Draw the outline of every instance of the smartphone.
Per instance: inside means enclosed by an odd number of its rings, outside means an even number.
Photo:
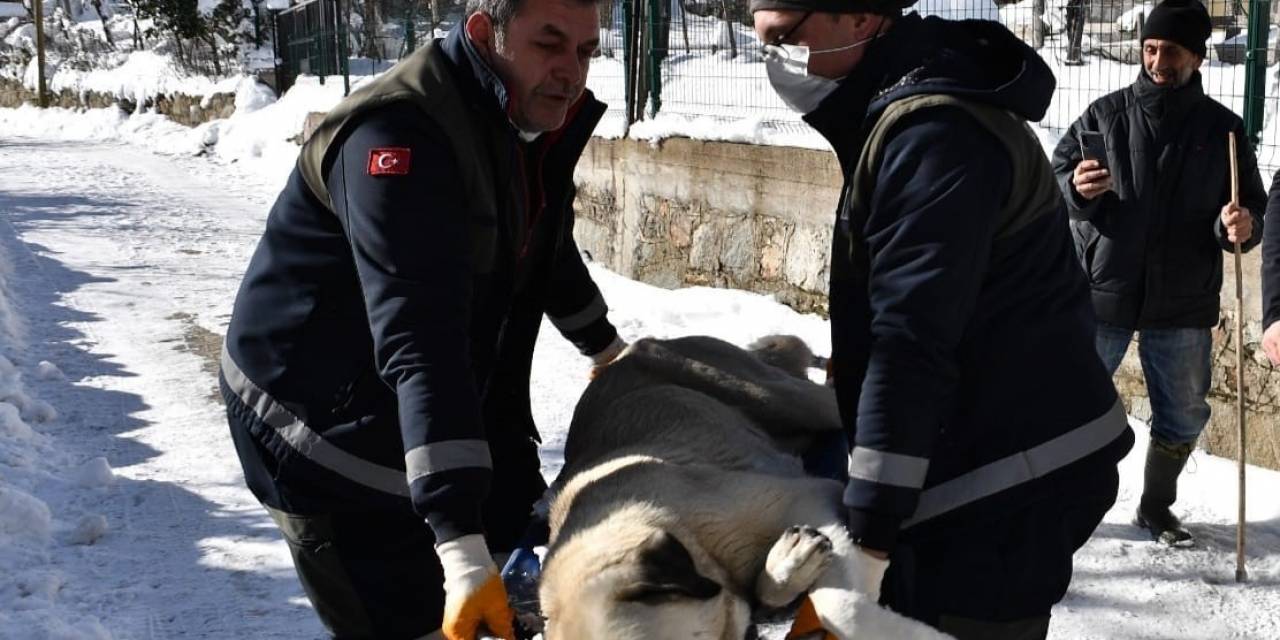
[[[1080,131],[1080,141],[1083,160],[1095,160],[1099,162],[1102,168],[1109,169],[1107,161],[1105,138],[1101,132],[1091,131]]]

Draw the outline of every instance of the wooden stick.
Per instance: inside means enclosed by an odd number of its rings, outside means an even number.
[[[1246,434],[1244,387],[1243,329],[1244,317],[1242,287],[1241,252],[1240,242],[1236,241],[1234,245],[1236,315],[1236,336],[1237,427],[1239,448],[1238,462],[1238,513],[1236,549],[1236,582],[1241,583],[1247,581],[1247,571],[1245,565],[1245,546]],[[1236,138],[1233,132],[1229,132],[1229,141],[1232,205],[1239,207],[1239,182],[1236,149]]]

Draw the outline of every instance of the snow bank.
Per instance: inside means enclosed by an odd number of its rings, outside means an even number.
[[[100,489],[111,485],[111,472],[104,458],[96,458],[77,468],[53,439],[37,430],[42,424],[56,419],[57,412],[28,388],[19,356],[25,349],[23,325],[7,282],[12,273],[4,249],[0,244],[0,638],[67,640],[111,640],[111,635],[97,618],[77,611],[73,602],[66,602],[62,591],[68,586],[66,578],[50,564],[59,548],[68,544],[90,544],[108,533],[107,523],[101,515],[74,512],[68,504],[74,487]],[[44,361],[30,370],[32,379],[48,381],[56,365]],[[59,478],[70,469],[76,483]],[[67,524],[64,516],[78,521],[74,527]]]
[[[48,87],[55,92],[66,89],[76,93],[93,91],[141,102],[159,95],[183,94],[194,97],[234,91],[245,76],[236,76],[221,80],[190,74],[178,68],[171,57],[150,51],[135,51],[125,54],[107,54],[104,65],[116,64],[110,68],[81,69],[53,60],[49,62]],[[28,66],[22,82],[29,88],[36,87],[36,67],[34,59]]]

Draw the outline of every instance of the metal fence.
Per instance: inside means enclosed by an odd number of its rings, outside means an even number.
[[[746,0],[614,0],[601,4],[601,48],[591,67],[588,84],[598,97],[610,105],[610,116],[625,126],[644,120],[684,120],[705,126],[746,122],[754,131],[773,131],[783,135],[808,133],[807,126],[779,100],[769,84]],[[1140,27],[1156,0],[1024,0],[998,4],[990,0],[920,0],[912,10],[949,19],[996,19],[1039,52],[1057,76],[1059,86],[1042,125],[1054,136],[1070,125],[1092,101],[1132,83],[1139,74],[1141,58]],[[371,0],[312,0],[277,15],[278,41],[287,73],[340,73],[334,57],[339,43],[356,52],[369,51],[369,37],[393,44],[379,46],[377,56],[395,57],[425,43],[434,29],[446,29],[462,17],[460,0]],[[1280,3],[1257,0],[1206,0],[1215,27],[1202,73],[1206,92],[1241,115],[1258,144],[1259,160],[1266,168],[1280,168],[1279,66],[1277,62],[1277,20]],[[373,28],[360,12],[377,2],[379,27]],[[356,73],[382,68],[363,59],[351,64]],[[341,24],[337,14],[360,23],[354,30]],[[338,29],[347,29],[350,39],[335,38]],[[316,42],[327,37],[330,45]]]
[[[919,13],[951,19],[987,19],[1001,22],[1040,53],[1058,78],[1058,89],[1043,124],[1052,134],[1068,127],[1093,100],[1133,83],[1139,73],[1141,58],[1139,35],[1144,17],[1156,3],[1137,0],[1028,0],[998,5],[990,0],[922,0],[912,8]],[[666,14],[655,26],[666,31],[665,37],[651,39],[667,45],[659,50],[660,70],[647,112],[727,120],[754,118],[762,126],[786,132],[803,126],[770,91],[745,0],[633,0],[640,3],[662,4]],[[1207,3],[1215,27],[1202,73],[1206,92],[1244,117],[1248,129],[1259,143],[1260,159],[1270,167],[1280,166],[1280,127],[1275,125],[1277,82],[1277,34],[1272,3],[1255,0],[1211,0]]]
[[[299,75],[317,75],[323,83],[325,77],[342,74],[346,78],[349,60],[346,37],[347,19],[339,19],[343,14],[342,0],[309,0],[277,12],[274,19],[278,90],[282,93],[288,89]]]

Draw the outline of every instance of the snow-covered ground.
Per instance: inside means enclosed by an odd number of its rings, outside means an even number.
[[[306,104],[263,106],[247,89],[242,114],[190,131],[155,116],[0,109],[0,487],[0,638],[311,638],[322,634],[292,574],[286,549],[266,516],[243,487],[214,390],[217,347],[240,275],[297,147],[287,143]],[[1195,550],[1175,551],[1154,546],[1128,524],[1141,484],[1142,445],[1124,461],[1120,501],[1080,556],[1071,593],[1055,611],[1053,638],[1280,638],[1280,473],[1250,469],[1250,584],[1233,584],[1235,473],[1233,463],[1198,452],[1182,484],[1181,507],[1203,544]],[[659,290],[593,267],[624,337],[712,334],[742,344],[764,333],[789,332],[803,336],[822,354],[829,350],[826,323],[754,294],[714,289]],[[547,475],[560,466],[565,428],[588,367],[548,326],[535,358],[535,414],[544,432]],[[330,86],[310,88],[316,100],[335,99]]]

